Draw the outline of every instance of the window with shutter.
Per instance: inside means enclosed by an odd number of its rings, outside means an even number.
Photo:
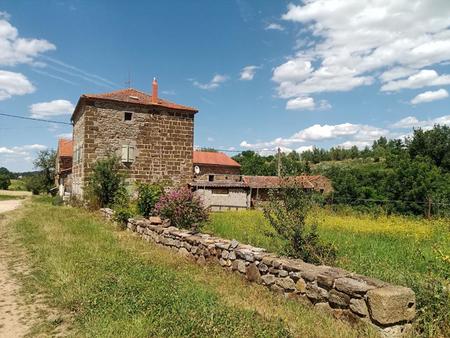
[[[134,151],[134,147],[132,146],[128,146],[128,162],[134,162],[135,156]]]
[[[123,145],[122,148],[122,153],[121,158],[122,156],[122,162],[128,162],[128,147],[127,145]]]

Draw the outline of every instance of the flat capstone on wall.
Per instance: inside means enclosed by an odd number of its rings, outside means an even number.
[[[136,233],[144,239],[172,249],[184,256],[190,257],[200,263],[213,262],[219,264],[224,268],[241,274],[249,281],[264,285],[274,292],[282,294],[288,298],[303,300],[338,317],[354,321],[363,321],[374,327],[384,337],[401,337],[411,331],[412,323],[416,314],[416,304],[415,293],[409,288],[401,286],[395,286],[382,281],[346,271],[342,269],[323,265],[318,266],[304,262],[298,259],[284,258],[268,252],[264,249],[240,243],[235,240],[228,240],[206,234],[198,233],[173,227],[167,221],[163,221],[158,217],[151,217],[147,219],[129,219],[127,225],[128,230]],[[111,220],[114,212],[110,209],[101,209],[102,215]]]

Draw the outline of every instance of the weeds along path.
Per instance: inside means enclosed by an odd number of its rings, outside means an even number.
[[[0,338],[22,337],[28,334],[33,334],[33,329],[36,324],[41,321],[43,316],[47,316],[51,313],[43,304],[41,300],[42,295],[35,293],[31,294],[22,292],[22,286],[17,277],[19,275],[25,275],[29,272],[26,258],[24,250],[13,241],[13,235],[11,229],[11,221],[17,216],[5,213],[18,208],[22,205],[23,200],[7,200],[5,201],[0,201]]]

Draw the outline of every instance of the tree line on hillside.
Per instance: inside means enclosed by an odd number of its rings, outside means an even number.
[[[356,146],[349,149],[335,147],[328,150],[316,148],[302,153],[291,152],[281,154],[281,175],[286,176],[305,174],[323,174],[332,180],[334,191],[328,200],[334,203],[351,205],[363,209],[381,209],[386,212],[418,215],[445,214],[450,213],[450,127],[437,125],[430,130],[414,129],[411,137],[402,140],[398,139],[387,140],[384,136],[375,141],[372,146],[359,150]],[[241,165],[242,175],[277,175],[277,155],[262,156],[252,151],[245,151],[233,157]]]

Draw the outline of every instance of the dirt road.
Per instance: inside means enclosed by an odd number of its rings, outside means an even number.
[[[6,224],[7,222],[2,213],[16,209],[23,203],[23,200],[9,200],[5,201],[0,201],[0,338],[23,337],[29,330],[30,321],[33,317],[34,310],[32,306],[23,303],[19,296],[20,286],[12,275],[11,271],[17,272],[24,269],[19,259],[18,261],[14,253],[9,250],[8,239],[6,235]]]
[[[11,211],[19,207],[23,202],[23,200],[7,200],[3,201],[0,201],[0,214],[6,212]]]

